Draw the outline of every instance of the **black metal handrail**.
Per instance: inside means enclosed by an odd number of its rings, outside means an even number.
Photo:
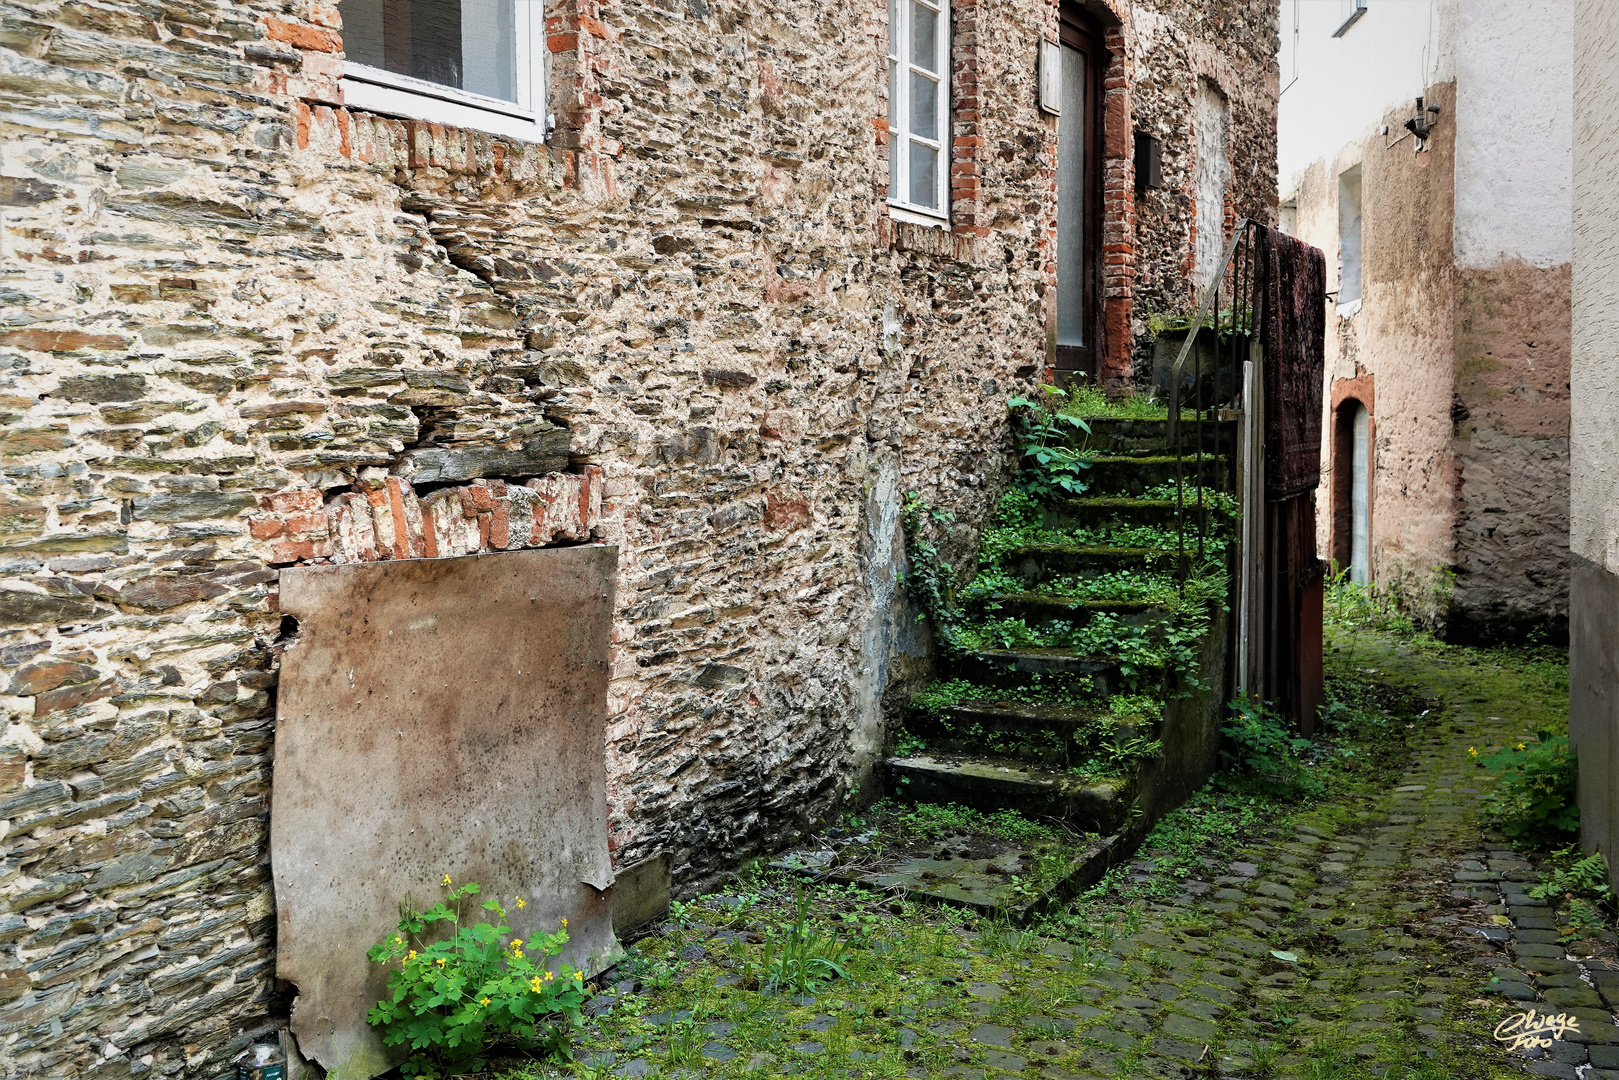
[[[1193,452],[1196,501],[1197,563],[1203,563],[1207,543],[1209,507],[1205,498],[1206,487],[1216,491],[1235,490],[1236,431],[1223,460],[1220,410],[1243,407],[1243,363],[1257,314],[1257,225],[1245,217],[1238,222],[1219,267],[1206,288],[1170,374],[1167,442],[1175,461],[1178,571],[1184,579],[1191,571],[1186,556],[1188,504],[1185,489],[1185,454],[1182,419],[1182,385],[1187,358],[1194,352],[1199,334],[1211,316],[1215,338],[1212,370],[1205,372],[1200,358],[1193,381],[1191,407],[1193,415],[1195,448]],[[1225,285],[1230,302],[1230,334],[1222,342],[1219,300]],[[1203,426],[1206,418],[1212,426],[1213,449],[1206,453]],[[1205,482],[1205,457],[1208,462],[1208,483]]]

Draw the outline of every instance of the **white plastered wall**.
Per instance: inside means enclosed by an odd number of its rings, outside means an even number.
[[[1467,0],[1461,5],[1458,29],[1454,246],[1458,266],[1482,268],[1513,260],[1543,269],[1568,263],[1571,251],[1570,196],[1572,177],[1574,0]]]
[[[1455,74],[1453,43],[1456,0],[1370,0],[1366,13],[1340,38],[1331,37],[1342,21],[1340,0],[1280,0],[1282,93],[1279,106],[1278,172],[1284,199],[1296,188],[1300,173],[1319,160],[1333,161],[1342,149],[1375,131],[1387,110],[1400,102],[1413,102],[1430,85],[1448,80]],[[1298,24],[1298,46],[1293,46],[1295,12]]]
[[[1573,321],[1571,407],[1571,551],[1619,575],[1619,140],[1613,136],[1619,129],[1619,4],[1583,2],[1581,44],[1575,53],[1580,93],[1574,100],[1572,275]]]

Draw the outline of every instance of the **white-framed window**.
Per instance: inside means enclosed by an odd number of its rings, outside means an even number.
[[[1365,14],[1367,7],[1367,0],[1340,0],[1340,24],[1331,36],[1335,38],[1341,37],[1347,31]]]
[[[342,85],[346,105],[366,111],[469,128],[528,141],[543,141],[546,133],[545,42],[542,0],[343,0],[341,8],[345,57]]]
[[[1363,294],[1363,274],[1362,165],[1356,165],[1342,172],[1338,177],[1339,213],[1339,285],[1337,299],[1337,311],[1340,316],[1351,317],[1360,310]]]
[[[950,19],[948,0],[889,0],[889,201],[892,206],[940,223],[948,219],[951,156],[949,71],[950,55]]]

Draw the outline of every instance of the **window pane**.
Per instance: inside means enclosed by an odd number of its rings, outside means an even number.
[[[889,80],[888,84],[889,158],[889,183],[888,194],[890,198],[899,198],[899,180],[901,136],[898,121],[898,97],[899,93],[898,66],[894,60],[889,60],[888,65]]]
[[[912,134],[929,139],[939,139],[938,106],[938,83],[927,76],[913,71],[910,75],[910,125]]]
[[[1086,58],[1079,50],[1064,46],[1061,50],[1061,115],[1058,121],[1058,311],[1057,344],[1061,346],[1081,346],[1086,344],[1084,312],[1085,191]]]
[[[346,0],[342,6],[342,43],[347,60],[377,68],[388,69],[385,47],[384,13],[382,0]]]
[[[913,0],[911,7],[912,15],[911,62],[917,66],[937,73],[937,40],[939,16],[937,12]]]
[[[896,58],[900,56],[900,47],[901,33],[899,0],[889,0],[888,7],[888,20],[889,34],[888,51],[889,55]]]
[[[508,101],[516,101],[515,56],[515,14],[513,0],[461,0],[461,22],[464,68],[463,89]]]
[[[349,60],[388,71],[513,102],[517,101],[516,80],[515,0],[344,0],[342,9],[344,49]]]
[[[939,209],[938,174],[939,150],[912,141],[909,145],[909,202],[931,209]]]

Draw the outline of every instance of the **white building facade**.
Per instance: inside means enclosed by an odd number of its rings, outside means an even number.
[[[1326,400],[1329,452],[1319,499],[1321,553],[1352,579],[1384,590],[1425,623],[1461,640],[1564,635],[1568,617],[1569,306],[1574,0],[1285,0],[1281,15],[1279,162],[1283,227],[1327,252],[1330,297]]]

